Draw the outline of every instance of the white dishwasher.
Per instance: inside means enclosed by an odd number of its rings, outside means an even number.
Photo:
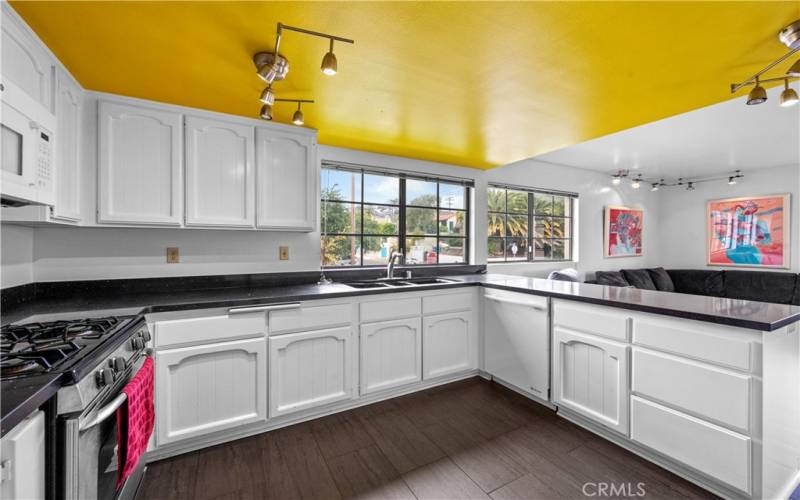
[[[484,291],[484,370],[495,378],[520,390],[544,400],[549,400],[550,345],[549,324],[549,298],[521,293],[490,289]]]

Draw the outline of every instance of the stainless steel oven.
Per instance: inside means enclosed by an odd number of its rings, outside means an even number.
[[[118,470],[117,455],[117,410],[125,401],[126,397],[122,390],[140,369],[149,351],[144,345],[149,336],[144,325],[134,336],[123,343],[96,368],[90,376],[85,377],[78,383],[61,389],[58,396],[59,412],[59,424],[63,471],[61,491],[65,500],[121,499],[120,500],[134,499],[145,473],[145,459],[141,459],[135,472],[129,476],[119,489],[116,488]],[[67,407],[78,405],[80,410],[70,412],[66,411]]]

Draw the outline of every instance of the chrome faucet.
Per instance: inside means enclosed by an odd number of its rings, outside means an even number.
[[[404,261],[404,256],[402,252],[395,251],[391,255],[387,267],[386,279],[392,279],[394,274],[395,259],[400,258],[403,263]]]

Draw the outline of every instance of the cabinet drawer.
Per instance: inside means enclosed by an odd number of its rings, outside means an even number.
[[[606,307],[595,306],[565,301],[553,301],[553,324],[563,327],[627,342],[628,338],[628,325],[632,320],[630,316],[621,310],[616,310]]]
[[[304,305],[298,308],[269,312],[268,321],[270,335],[295,331],[313,330],[348,325],[352,323],[352,306],[348,304],[330,304],[326,305]]]
[[[747,437],[701,420],[637,397],[632,397],[631,410],[631,439],[655,450],[735,488],[749,494],[751,489],[751,439]]]
[[[156,348],[170,346],[216,342],[228,339],[251,337],[265,334],[266,326],[263,312],[259,314],[223,315],[205,317],[159,321],[155,323],[154,334],[154,344]]]
[[[421,315],[422,308],[420,297],[408,297],[404,298],[365,302],[361,304],[360,313],[361,322],[364,323],[419,316]]]
[[[463,293],[456,293],[436,295],[423,297],[422,302],[422,310],[425,315],[449,312],[468,310],[473,307],[472,292],[465,292]]]
[[[633,351],[632,390],[637,393],[723,424],[747,434],[750,430],[751,377],[700,363],[634,347]]]
[[[670,319],[646,316],[638,319],[633,336],[633,343],[714,363],[746,371],[755,370],[752,352],[756,342],[752,335],[735,328],[709,325],[684,320],[678,321]]]

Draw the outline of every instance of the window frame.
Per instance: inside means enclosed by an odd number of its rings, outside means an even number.
[[[574,193],[564,192],[501,184],[488,183],[487,190],[496,189],[504,191],[504,211],[494,211],[488,205],[488,192],[487,196],[487,222],[491,214],[503,215],[503,229],[502,236],[492,236],[487,233],[486,239],[487,251],[487,264],[552,263],[575,262],[575,223],[576,217],[575,208],[578,195]],[[560,238],[536,238],[535,233],[535,226],[537,218],[546,218],[563,220],[569,227],[568,236]],[[566,203],[564,213],[570,215],[554,215],[551,207],[551,214],[536,214],[534,199],[536,195],[541,196],[560,197],[564,198]],[[564,257],[559,259],[551,258],[536,257],[536,240],[543,241],[548,240],[551,244],[551,257],[553,247],[552,242],[557,240],[565,242]],[[509,191],[526,193],[527,197],[527,214],[509,211],[508,200]],[[508,232],[508,216],[527,216],[527,234],[523,236],[510,236]],[[509,259],[507,248],[508,240],[526,238],[527,254],[525,258]],[[490,257],[489,245],[492,240],[502,240],[503,258]]]
[[[323,220],[323,207],[328,203],[339,203],[359,208],[360,217],[359,232],[347,233],[329,233],[320,226],[320,244],[323,237],[340,236],[355,238],[360,250],[358,254],[359,264],[343,265],[323,265],[323,269],[364,269],[384,267],[384,264],[364,264],[364,238],[374,237],[383,238],[397,238],[398,248],[403,250],[407,259],[406,245],[409,238],[432,238],[436,240],[437,256],[437,263],[408,264],[404,262],[404,266],[417,268],[426,267],[441,267],[470,265],[471,221],[471,190],[474,186],[471,180],[427,175],[355,166],[328,165],[322,164],[320,171],[320,224]],[[358,173],[360,177],[360,196],[358,201],[331,200],[323,197],[324,184],[321,179],[323,173],[326,169]],[[365,206],[379,206],[397,208],[398,213],[397,234],[364,234]],[[365,201],[365,175],[387,176],[398,179],[398,204],[369,202]],[[424,235],[408,234],[406,226],[406,208],[422,208],[436,211],[436,234]],[[436,206],[407,205],[407,180],[416,180],[436,183]],[[441,211],[464,212],[464,235],[442,235],[439,218]],[[451,208],[440,206],[441,184],[457,185],[464,188],[464,208]],[[441,255],[441,240],[458,239],[463,241],[463,262],[447,263],[439,262]],[[324,260],[324,255],[320,257]]]

